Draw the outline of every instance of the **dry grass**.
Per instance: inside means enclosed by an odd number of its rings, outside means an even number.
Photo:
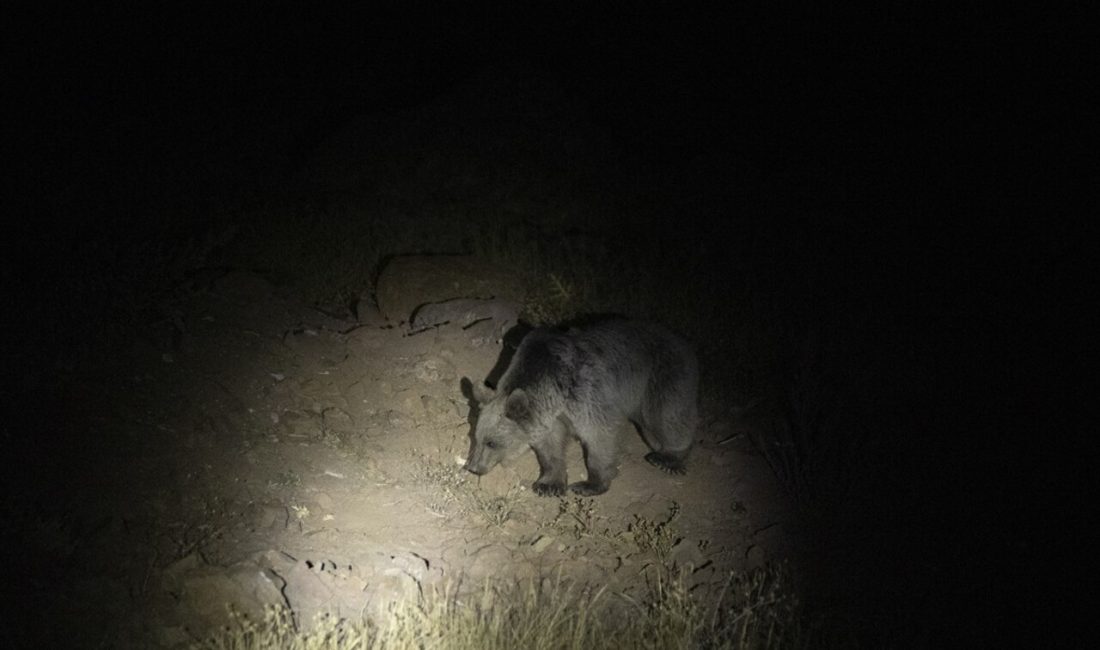
[[[471,590],[456,582],[426,592],[422,598],[391,603],[381,617],[357,621],[324,617],[298,630],[289,611],[270,608],[263,621],[255,622],[238,615],[231,627],[193,646],[203,650],[257,650],[261,648],[287,648],[304,650],[373,649],[582,650],[625,648],[672,650],[693,648],[722,649],[810,648],[811,630],[801,619],[800,605],[791,588],[791,577],[787,565],[777,563],[747,574],[731,574],[723,585],[690,588],[686,572],[656,571],[640,599],[571,581],[559,575],[520,583],[487,581]]]

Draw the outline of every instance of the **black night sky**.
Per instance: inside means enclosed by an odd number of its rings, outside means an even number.
[[[163,251],[262,205],[325,205],[391,196],[383,184],[334,190],[305,172],[319,149],[365,115],[394,155],[362,151],[384,178],[400,180],[432,155],[430,139],[439,134],[489,142],[522,120],[524,135],[481,153],[525,183],[526,174],[569,178],[562,186],[535,180],[532,197],[590,192],[610,214],[568,228],[597,231],[626,259],[646,258],[657,274],[676,275],[692,252],[690,283],[705,287],[698,312],[676,313],[677,323],[691,323],[714,366],[738,357],[722,342],[744,299],[755,305],[750,325],[777,350],[774,367],[737,389],[783,396],[807,332],[825,332],[840,363],[827,369],[842,397],[858,377],[874,377],[874,389],[834,422],[892,423],[856,471],[875,489],[839,514],[827,541],[885,539],[896,554],[852,573],[905,607],[925,608],[936,623],[930,639],[975,621],[976,633],[951,638],[981,643],[998,620],[1014,620],[1028,604],[1018,596],[1053,551],[1034,546],[1050,514],[1034,514],[1030,505],[1046,498],[1048,466],[1013,431],[1031,425],[1030,398],[1009,397],[1053,368],[1043,349],[1028,346],[1018,330],[1039,327],[1043,279],[1059,275],[1044,254],[1064,233],[1053,223],[1014,217],[1041,181],[1017,172],[1025,161],[1056,175],[1065,164],[1053,139],[1025,137],[1050,125],[1038,116],[1040,61],[1014,40],[1008,23],[961,9],[936,12],[907,3],[881,3],[866,11],[761,12],[736,4],[725,12],[624,3],[443,3],[357,4],[354,3],[104,3],[79,8],[31,2],[4,8],[5,157],[9,160],[5,235],[8,366],[23,385],[3,439],[6,458],[67,456],[76,440],[89,445],[77,420],[89,407],[69,403],[96,374],[98,357],[154,319],[143,312],[165,273],[148,251]],[[406,196],[372,227],[401,230],[424,209]],[[1060,29],[1057,19],[1037,16],[1031,32],[1040,41]],[[898,594],[876,583],[894,580],[941,594]],[[26,487],[10,476],[11,494],[54,495],[56,486]],[[482,186],[467,203],[494,206],[493,189]],[[345,218],[340,210],[316,207],[318,223]],[[552,235],[554,226],[536,214],[527,226]],[[925,561],[936,565],[937,584],[920,581]]]

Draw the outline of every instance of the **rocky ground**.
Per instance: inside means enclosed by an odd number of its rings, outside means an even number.
[[[353,618],[376,616],[387,603],[445,583],[517,578],[557,572],[628,594],[642,584],[647,567],[658,562],[690,568],[692,582],[722,581],[729,570],[745,570],[786,554],[790,519],[772,472],[746,442],[745,424],[706,418],[686,476],[669,476],[644,463],[644,441],[627,432],[620,473],[609,493],[596,498],[541,498],[529,491],[538,469],[533,453],[480,479],[461,469],[470,444],[471,406],[460,390],[461,377],[484,378],[499,364],[505,344],[491,318],[466,327],[448,323],[414,333],[390,311],[408,306],[392,299],[380,309],[365,298],[356,314],[323,314],[254,273],[226,271],[189,294],[162,333],[121,352],[98,380],[71,381],[65,398],[77,408],[61,438],[82,443],[46,453],[9,475],[11,512],[33,553],[15,600],[29,610],[21,626],[5,630],[12,642],[41,635],[58,644],[98,647],[181,647],[229,622],[227,604],[258,618],[265,604],[283,604],[303,623],[322,611]],[[417,303],[462,296],[415,273],[389,279],[391,295]],[[570,476],[583,476],[580,447],[570,446]]]

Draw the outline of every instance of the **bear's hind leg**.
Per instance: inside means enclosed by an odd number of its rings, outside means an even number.
[[[613,431],[601,431],[598,437],[591,441],[584,442],[585,461],[587,472],[587,477],[585,481],[575,483],[569,486],[573,492],[582,496],[593,496],[601,494],[608,490],[611,482],[617,475],[616,463],[617,459],[617,448]]]
[[[654,451],[645,456],[645,460],[652,465],[672,474],[682,475],[686,473],[685,460],[688,452],[675,453]]]
[[[644,438],[653,451],[645,456],[647,462],[671,474],[686,474],[685,462],[693,445],[696,432],[698,418],[694,395],[691,391],[672,391],[667,395],[662,395],[661,399],[652,401],[650,408],[646,409],[641,426]]]

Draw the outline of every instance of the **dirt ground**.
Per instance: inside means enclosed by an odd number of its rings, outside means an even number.
[[[669,476],[644,463],[645,443],[633,431],[625,432],[620,474],[607,494],[591,499],[538,497],[529,490],[538,468],[532,453],[479,479],[460,467],[470,445],[471,407],[459,388],[461,377],[484,378],[499,361],[503,347],[490,320],[465,329],[449,324],[415,334],[368,309],[338,318],[307,307],[255,274],[234,271],[214,280],[185,304],[163,334],[120,354],[100,382],[85,381],[70,388],[69,399],[83,407],[86,443],[35,466],[37,491],[15,512],[36,558],[19,599],[32,607],[24,626],[5,632],[13,643],[35,634],[68,645],[95,647],[182,647],[228,623],[227,603],[256,618],[267,604],[283,604],[303,623],[322,611],[349,618],[376,615],[386,603],[450,581],[468,584],[557,573],[628,592],[643,584],[647,566],[660,561],[688,568],[694,583],[723,579],[727,571],[746,569],[785,555],[789,520],[774,477],[762,458],[751,453],[739,424],[706,419],[685,476]],[[579,445],[570,445],[569,475],[576,481],[584,472]],[[66,506],[59,514],[35,507],[44,498]]]

